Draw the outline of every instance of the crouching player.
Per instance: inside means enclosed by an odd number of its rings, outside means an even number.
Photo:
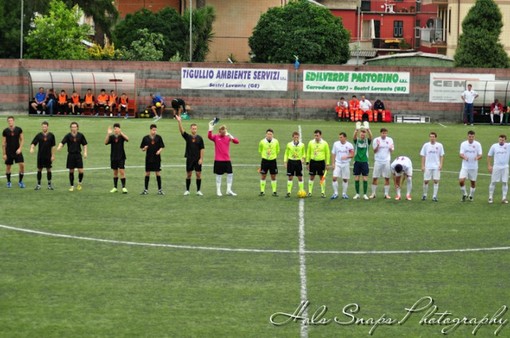
[[[411,161],[408,157],[404,156],[400,156],[395,159],[391,164],[391,169],[393,176],[396,191],[396,195],[395,199],[400,201],[401,197],[401,185],[407,177],[407,185],[406,200],[412,200],[411,196],[412,186],[412,174],[413,170]]]

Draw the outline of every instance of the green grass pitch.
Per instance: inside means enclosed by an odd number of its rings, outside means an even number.
[[[415,168],[412,201],[320,199],[317,178],[314,197],[299,200],[295,180],[292,198],[285,199],[286,181],[282,152],[293,131],[301,127],[304,143],[313,138],[313,130],[320,129],[331,146],[342,130],[351,138],[355,124],[321,121],[220,120],[241,142],[231,146],[236,197],[216,197],[213,171],[213,144],[206,137],[208,120],[183,121],[187,130],[190,122],[197,122],[206,147],[202,189],[204,197],[196,196],[193,177],[190,196],[185,196],[184,144],[174,119],[158,121],[158,132],[165,140],[162,177],[165,196],[157,196],[155,177],[151,176],[149,196],[142,196],[144,155],[139,148],[142,137],[149,132],[150,119],[77,118],[89,144],[82,191],[68,192],[68,175],[65,169],[66,148],[59,152],[53,166],[55,191],[45,190],[46,176],[43,172],[43,190],[34,192],[36,155],[28,153],[30,141],[39,130],[43,117],[16,117],[16,124],[23,128],[25,137],[26,189],[17,188],[17,176],[13,176],[14,188],[6,189],[3,169],[0,179],[0,337],[368,337],[370,332],[377,337],[440,337],[445,329],[454,337],[471,337],[475,329],[478,337],[510,336],[510,328],[504,325],[510,316],[505,307],[510,304],[510,265],[509,206],[500,204],[501,187],[498,183],[493,206],[487,203],[489,179],[486,162],[487,151],[501,133],[510,133],[509,127],[426,124],[385,124],[396,145],[395,155],[409,155]],[[469,129],[475,130],[484,150],[474,202],[462,203],[458,184],[459,146]],[[429,200],[421,202],[422,182],[419,152],[430,131],[436,131],[446,153],[437,204]],[[258,144],[268,128],[273,128],[282,148],[279,160],[278,197],[259,197]],[[118,121],[131,140],[127,145],[127,195],[109,193],[113,183],[109,162],[109,147],[103,144],[108,126]],[[69,129],[70,117],[48,118],[58,143]],[[310,325],[303,327],[300,319],[274,313],[293,314],[305,298],[311,303],[306,314]],[[489,319],[500,310],[499,322],[476,326],[487,315]],[[447,321],[466,317],[472,324],[461,323],[453,331]],[[423,311],[407,311],[421,298]],[[388,326],[372,324],[385,315]],[[375,138],[383,124],[371,124]],[[328,198],[332,192],[330,174],[326,188]],[[348,195],[354,195],[354,184],[351,178]],[[425,306],[426,297],[433,299],[434,305]],[[381,197],[382,181],[377,188]]]

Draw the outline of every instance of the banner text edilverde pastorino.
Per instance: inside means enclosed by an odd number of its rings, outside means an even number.
[[[347,72],[305,71],[304,82],[304,91],[340,92],[359,92],[370,93],[377,92],[400,93],[409,93],[409,82],[410,74],[402,72]]]

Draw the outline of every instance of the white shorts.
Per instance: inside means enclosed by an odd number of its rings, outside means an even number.
[[[333,173],[333,177],[335,177],[343,179],[349,179],[350,177],[350,170],[348,165],[343,166],[335,165],[335,167]]]
[[[435,180],[440,180],[441,172],[439,169],[425,169],[424,176],[424,181]]]
[[[378,177],[390,178],[391,174],[391,167],[389,162],[375,162],[374,165],[373,174],[372,178],[380,178]]]
[[[508,183],[509,169],[508,167],[502,168],[498,168],[494,167],[493,170],[491,177],[491,182],[493,183],[497,182],[501,182]]]
[[[477,179],[478,170],[476,169],[469,169],[461,168],[461,170],[459,174],[459,179],[468,179],[471,181],[476,181]]]

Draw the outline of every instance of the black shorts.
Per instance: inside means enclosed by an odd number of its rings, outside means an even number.
[[[177,110],[178,109],[182,106],[180,102],[178,101],[172,100],[171,104],[172,108]]]
[[[111,169],[115,170],[120,169],[125,169],[125,159],[119,159],[117,160],[111,160]]]
[[[83,168],[83,160],[81,154],[81,153],[76,154],[72,153],[69,153],[67,159],[67,161],[66,168],[71,169],[79,168],[79,169]]]
[[[145,171],[148,172],[157,172],[161,171],[161,161],[149,162],[146,161],[145,166]]]
[[[302,162],[299,160],[289,160],[287,163],[287,176],[295,176],[302,177],[303,175],[303,169]]]
[[[261,165],[260,174],[267,174],[268,172],[272,175],[274,175],[278,174],[277,162],[276,159],[272,160],[262,159],[261,161]]]
[[[354,162],[353,169],[353,175],[356,176],[362,175],[363,176],[368,176],[369,174],[369,166],[368,162]]]
[[[309,165],[310,168],[309,173],[310,176],[315,175],[323,176],[326,166],[325,161],[318,161],[310,160]]]
[[[20,154],[16,154],[12,155],[8,154],[6,159],[5,162],[6,165],[11,165],[14,163],[24,163],[24,158],[21,152]]]
[[[202,165],[197,162],[199,161],[198,159],[194,160],[187,159],[186,162],[186,171],[189,172],[193,171],[200,172],[202,171]]]
[[[231,174],[233,173],[231,161],[214,161],[214,165],[213,172],[218,175],[223,175],[224,173]]]
[[[48,168],[48,169],[52,168],[52,163],[51,158],[43,157],[38,157],[37,162],[37,168]]]

